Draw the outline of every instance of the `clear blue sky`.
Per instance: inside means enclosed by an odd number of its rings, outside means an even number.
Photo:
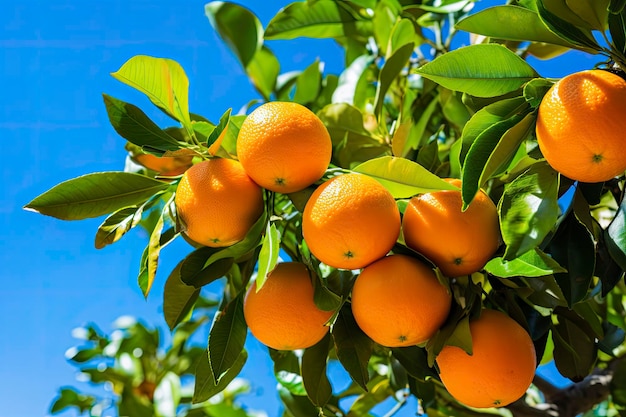
[[[238,109],[256,96],[232,54],[223,46],[203,14],[204,0],[168,1],[25,0],[0,3],[0,84],[0,130],[3,188],[0,199],[0,355],[0,417],[47,415],[48,406],[61,385],[75,385],[74,368],[65,361],[64,352],[75,343],[70,330],[93,320],[106,332],[120,315],[133,315],[160,327],[165,327],[160,308],[163,283],[170,270],[191,248],[181,241],[163,250],[160,271],[151,296],[145,302],[136,284],[136,275],[145,237],[134,231],[113,246],[97,251],[92,243],[100,219],[68,223],[22,210],[23,205],[58,182],[91,172],[123,169],[125,154],[122,141],[109,125],[101,96],[103,92],[138,105],[151,115],[158,116],[146,99],[109,76],[133,55],[142,54],[171,58],[180,62],[190,78],[190,109],[214,121],[228,108]],[[343,57],[331,42],[302,40],[269,43],[283,64],[283,71],[302,69],[318,57],[326,63],[326,71],[337,72]],[[275,414],[277,405],[271,381],[271,365],[267,363],[261,346],[252,341],[249,347],[253,356],[243,374],[253,380],[254,393],[244,399],[253,408],[269,408],[270,417]],[[580,54],[571,54],[553,64],[533,63],[543,76],[557,77],[576,70],[592,67],[596,59]],[[286,0],[240,0],[266,24]]]

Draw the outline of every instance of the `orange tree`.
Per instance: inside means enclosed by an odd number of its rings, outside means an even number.
[[[26,204],[28,209],[64,220],[106,216],[95,235],[97,249],[115,242],[136,225],[148,229],[150,237],[139,266],[138,283],[146,297],[155,279],[160,251],[176,237],[188,240],[191,252],[170,271],[164,289],[164,318],[172,330],[184,325],[193,311],[202,287],[223,282],[221,304],[210,326],[207,354],[200,357],[194,374],[201,387],[214,395],[236,376],[246,356],[247,322],[263,323],[263,332],[279,343],[288,337],[308,341],[294,350],[269,348],[286,416],[361,416],[386,399],[395,398],[397,411],[411,394],[419,399],[420,411],[432,416],[465,415],[613,415],[626,413],[625,333],[626,205],[624,198],[626,87],[626,2],[622,0],[515,0],[474,13],[473,0],[311,0],[293,3],[278,12],[265,28],[251,11],[232,3],[210,2],[204,8],[210,22],[237,58],[259,94],[239,115],[227,110],[216,124],[188,109],[189,82],[181,66],[169,58],[133,56],[111,76],[146,95],[176,125],[161,128],[138,107],[105,94],[104,101],[113,128],[124,140],[133,160],[142,164],[141,153],[172,159],[178,168],[224,160],[257,181],[263,195],[259,211],[246,192],[220,189],[234,182],[194,175],[196,186],[177,198],[180,185],[189,182],[189,175],[158,168],[92,173],[59,184]],[[318,60],[300,71],[281,73],[280,63],[265,42],[299,37],[334,39],[343,50],[345,66],[339,74],[327,73]],[[596,56],[596,67],[560,80],[543,78],[525,58],[551,59],[571,49]],[[442,323],[415,323],[437,315],[404,288],[420,287],[414,269],[425,280],[424,266],[445,290]],[[249,230],[233,242],[194,242],[192,229],[240,227],[245,223],[234,220],[239,211],[248,213]],[[362,269],[373,270],[379,278],[358,302],[359,315],[375,307],[364,333],[352,312],[352,288]],[[560,389],[534,373],[537,364],[551,360],[572,385]],[[307,271],[311,283],[272,293],[281,283],[271,275],[280,269],[281,280],[290,270]],[[327,373],[328,361],[339,361],[353,382],[346,390],[333,389]],[[314,337],[306,332],[310,311],[322,311],[327,330]],[[384,257],[410,256],[421,267],[385,269]],[[436,327],[423,340],[402,344],[421,325]],[[274,308],[293,299],[312,298],[315,306]],[[399,327],[390,344],[367,336]],[[273,308],[244,308],[249,298],[262,299]],[[456,36],[470,33],[471,46],[457,47]],[[384,317],[383,296],[394,313]],[[287,318],[271,320],[272,311],[280,311]],[[288,260],[302,265],[276,268]],[[280,189],[296,177],[298,186]],[[203,188],[224,197],[208,198]],[[186,201],[183,216],[176,202]]]

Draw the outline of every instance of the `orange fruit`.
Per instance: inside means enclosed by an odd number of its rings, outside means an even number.
[[[149,169],[156,172],[160,175],[165,176],[177,176],[183,174],[192,164],[193,155],[186,155],[178,157],[172,156],[164,156],[160,157],[150,154],[140,154],[132,156],[136,162]]]
[[[440,283],[432,269],[417,259],[404,255],[395,254],[380,259],[365,267],[355,281],[351,298],[353,315],[360,328],[373,340],[382,346],[393,347],[409,346],[423,343],[436,333],[448,316],[451,305],[451,295],[446,287]]]
[[[192,240],[205,246],[216,247],[229,246],[243,239],[263,212],[264,208],[262,189],[249,178],[238,161],[222,158],[216,158],[203,161],[194,165],[183,174],[176,191],[175,202],[178,215],[185,226],[184,233]]]
[[[462,198],[460,190],[442,190],[419,195],[411,198],[404,212],[402,228],[406,245],[427,257],[447,276],[454,277],[470,274],[480,270],[496,251],[500,244],[499,220],[496,206],[486,193],[480,190],[466,210],[462,212]],[[446,181],[458,187],[462,186],[459,179],[447,179]]]
[[[544,97],[539,107],[536,128],[536,133],[539,147],[548,163],[556,170],[574,180],[593,183],[605,181],[622,174],[626,169],[626,143],[624,115],[626,111],[626,81],[616,74],[602,70],[588,70],[571,74],[563,78],[553,85]]]
[[[481,408],[500,407],[505,406],[522,397],[531,384],[536,370],[536,358],[535,349],[531,338],[524,328],[505,314],[494,310],[483,310],[479,318],[470,322],[470,331],[472,338],[472,355],[468,355],[463,349],[455,346],[445,346],[436,359],[442,382],[448,391],[455,399],[469,407]]]
[[[251,332],[261,343],[278,350],[288,350],[303,349],[314,345],[324,337],[330,328],[326,324],[334,312],[320,310],[314,303],[314,291],[308,268],[304,264],[297,262],[286,262],[277,264],[274,270],[269,273],[263,286],[257,291],[256,280],[249,288],[244,299],[244,317]]]
[[[289,102],[268,102],[255,109],[244,121],[239,132],[236,145],[237,155],[249,176],[261,186],[269,190],[282,193],[290,193],[302,190],[320,179],[329,165],[332,152],[332,144],[330,136],[325,126],[315,113],[300,104]]]
[[[302,226],[303,237],[310,250],[319,260],[332,267],[344,269],[359,269],[386,255],[394,245],[399,235],[400,227],[400,214],[393,196],[376,180],[363,174],[355,173],[348,173],[333,178],[325,182],[316,189],[307,202],[303,211]]]

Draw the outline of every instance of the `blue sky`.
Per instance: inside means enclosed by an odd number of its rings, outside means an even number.
[[[190,80],[190,109],[214,121],[228,108],[238,109],[257,96],[231,53],[223,46],[203,14],[204,1],[97,1],[25,0],[0,4],[0,53],[3,57],[0,64],[0,140],[2,144],[2,164],[3,191],[0,196],[0,317],[2,332],[0,339],[0,416],[44,416],[59,386],[76,384],[74,370],[64,359],[64,352],[75,343],[70,330],[93,320],[106,332],[114,320],[121,315],[134,315],[154,325],[165,327],[160,308],[163,283],[170,270],[191,248],[181,240],[163,250],[160,273],[148,301],[144,300],[135,281],[145,237],[134,231],[116,244],[101,250],[94,249],[93,236],[102,219],[66,222],[22,210],[24,204],[61,181],[92,172],[124,169],[124,142],[109,125],[101,96],[103,92],[140,106],[155,118],[159,115],[144,97],[109,76],[133,55],[142,54],[171,58],[181,63]],[[329,72],[338,72],[342,56],[332,42],[301,40],[269,43],[286,71],[305,68],[319,56]],[[245,399],[253,408],[277,408],[271,380],[271,368],[264,358],[263,348],[252,340],[250,348],[253,356],[244,370],[256,392]],[[543,76],[556,77],[593,66],[597,59],[583,54],[570,54],[552,63],[533,63]],[[239,1],[254,11],[265,25],[287,0]]]

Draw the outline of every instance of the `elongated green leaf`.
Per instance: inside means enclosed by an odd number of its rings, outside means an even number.
[[[594,30],[602,31],[607,30],[610,0],[566,0],[566,4],[569,9],[588,24],[590,28]]]
[[[559,6],[559,13],[554,13],[546,7],[546,0],[537,0],[537,8],[539,16],[549,29],[554,33],[571,43],[588,49],[592,51],[599,51],[601,48],[595,41],[589,29],[582,29],[579,25],[586,26],[584,22],[563,3],[555,2],[551,3],[552,7]]]
[[[333,92],[332,99],[332,103],[345,103],[359,107],[360,101],[358,98],[363,94],[359,92],[368,87],[366,84],[367,78],[366,76],[368,67],[374,62],[374,57],[370,55],[362,55],[357,58],[340,74],[338,86]]]
[[[463,19],[456,24],[457,29],[494,38],[518,41],[526,41],[541,42],[564,46],[570,48],[575,48],[579,45],[573,44],[551,32],[535,11],[523,7],[512,5],[502,5],[485,9],[469,16]]]
[[[192,308],[200,293],[200,289],[194,287],[186,284],[181,279],[181,267],[184,261],[181,261],[171,272],[164,286],[163,303],[163,311],[165,320],[170,330],[172,330],[188,315]]]
[[[375,115],[380,118],[383,104],[384,104],[385,97],[394,80],[399,76],[403,68],[405,68],[410,57],[413,52],[414,46],[412,42],[399,47],[385,62],[379,74],[375,99],[374,108]]]
[[[370,410],[380,403],[387,399],[390,396],[394,395],[394,391],[390,388],[390,380],[386,377],[379,376],[379,377],[371,380],[365,393],[359,395],[350,408],[348,412],[348,416],[364,416],[368,415]]]
[[[133,105],[107,95],[103,93],[103,97],[110,123],[119,135],[135,145],[162,151],[175,150],[179,149],[180,145],[176,139],[160,128],[140,109]]]
[[[565,317],[560,316],[558,323],[554,327],[552,333],[554,344],[554,360],[557,368],[561,374],[575,382],[579,382],[591,372],[595,363],[597,348],[593,338],[574,323]]]
[[[485,270],[491,274],[501,278],[524,277],[541,277],[567,271],[552,258],[539,249],[535,248],[507,262],[503,257],[496,257],[489,261],[485,266]]]
[[[367,385],[369,380],[368,363],[373,351],[372,341],[364,334],[357,324],[348,305],[344,305],[339,314],[331,330],[332,335],[337,355],[341,363],[355,383],[365,390],[368,390]]]
[[[340,39],[346,37],[364,41],[371,33],[371,22],[367,20],[357,20],[354,15],[350,13],[338,2],[331,0],[321,0],[312,2],[298,2],[292,3],[277,13],[268,25],[265,31],[265,39],[271,40],[276,39],[293,39],[298,37],[319,38],[331,38]]]
[[[277,350],[269,348],[270,357],[274,363],[274,376],[280,385],[286,389],[292,394],[299,396],[306,396],[307,394],[302,380],[301,371],[300,360],[294,351],[284,350]]]
[[[245,69],[248,76],[254,86],[261,94],[265,100],[269,100],[271,94],[275,89],[277,80],[280,70],[280,64],[278,60],[271,50],[264,45],[264,46],[260,48],[248,64]]]
[[[417,194],[433,191],[444,190],[456,190],[456,187],[446,182],[420,165],[408,159],[388,156],[385,156],[362,163],[352,170],[371,176],[377,180],[390,191],[394,198],[408,198]]]
[[[236,364],[237,360],[242,352],[247,334],[247,327],[243,313],[243,299],[244,293],[242,292],[230,302],[223,307],[215,316],[209,335],[208,342],[208,351],[209,361],[214,383],[218,384],[223,375]]]
[[[125,62],[119,70],[111,74],[115,78],[145,94],[154,104],[176,120],[182,123],[188,130],[192,130],[188,106],[188,93],[189,81],[181,65],[174,60],[141,55],[137,55]]]
[[[614,14],[609,14],[608,23],[612,41],[618,51],[622,53],[626,52],[626,17],[623,9],[620,13]]]
[[[524,173],[506,187],[499,204],[500,225],[504,241],[507,245],[504,257],[505,260],[511,260],[532,249],[536,248],[550,232],[556,223],[559,211],[558,204],[558,187],[559,181],[558,174],[546,163],[538,163],[533,165]]]
[[[211,256],[219,251],[219,249],[206,247],[201,247],[193,252],[183,259],[180,272],[180,277],[183,282],[198,289],[214,281],[223,277],[227,274],[234,262],[234,259],[229,257],[219,259],[207,265],[207,261]]]
[[[225,374],[220,379],[218,383],[214,381],[212,370],[209,363],[207,352],[199,358],[196,366],[195,377],[195,385],[192,399],[192,403],[197,404],[208,400],[225,389],[240,373],[247,359],[248,355],[246,351],[242,350],[235,361]]]
[[[248,65],[257,51],[261,48],[263,41],[263,28],[258,18],[249,10],[237,4],[228,2],[217,1],[213,1],[205,4],[205,13],[209,20],[212,26],[235,54],[244,68]]]
[[[420,115],[416,123],[410,126],[409,133],[402,147],[402,151],[400,156],[404,157],[409,154],[410,151],[418,148],[423,137],[431,117],[438,107],[439,103],[438,97],[433,98]]]
[[[392,350],[393,356],[400,362],[408,374],[419,380],[425,380],[429,377],[435,377],[436,375],[433,369],[429,368],[426,351],[422,348],[415,346],[394,348]]]
[[[97,399],[95,397],[81,393],[73,388],[68,387],[64,387],[59,389],[59,394],[52,404],[50,410],[50,414],[56,414],[72,407],[76,407],[81,415],[90,410],[97,403]]]
[[[463,92],[478,97],[496,97],[517,90],[525,83],[538,76],[534,69],[517,55],[503,46],[495,44],[478,44],[460,48],[439,56],[416,70],[417,73],[426,78],[430,79],[451,90]]]
[[[331,337],[328,333],[322,340],[315,345],[305,350],[302,359],[301,371],[303,381],[308,397],[314,405],[321,407],[325,405],[330,399],[332,395],[332,388],[326,373],[328,353],[330,348]]]
[[[25,209],[34,211],[63,220],[78,220],[97,217],[128,207],[137,205],[142,203],[155,194],[166,189],[171,184],[138,174],[122,172],[101,172],[89,174],[62,182],[34,199],[26,205]]]
[[[319,60],[315,60],[312,64],[307,67],[296,79],[296,87],[293,101],[305,105],[314,101],[318,96],[321,86],[322,75],[321,74],[321,64]]]
[[[98,228],[95,239],[95,248],[100,249],[119,240],[123,235],[138,224],[141,219],[141,215],[143,211],[141,207],[132,206],[134,207],[129,207],[123,208],[113,213],[105,219],[103,223]]]
[[[281,237],[280,232],[276,227],[274,223],[268,223],[262,245],[259,253],[258,270],[256,281],[256,290],[259,291],[265,282],[269,273],[274,269],[278,261],[280,248],[280,241]]]
[[[290,414],[286,414],[295,417],[310,417],[319,415],[319,408],[314,406],[306,395],[295,395],[282,385],[278,385],[277,389],[280,399]]]
[[[610,5],[609,3],[608,11],[612,14],[616,14],[621,13],[624,9],[626,5],[626,0],[610,0]]]
[[[610,254],[613,259],[622,269],[626,271],[626,199],[623,199],[615,216],[606,230],[605,239]]]

